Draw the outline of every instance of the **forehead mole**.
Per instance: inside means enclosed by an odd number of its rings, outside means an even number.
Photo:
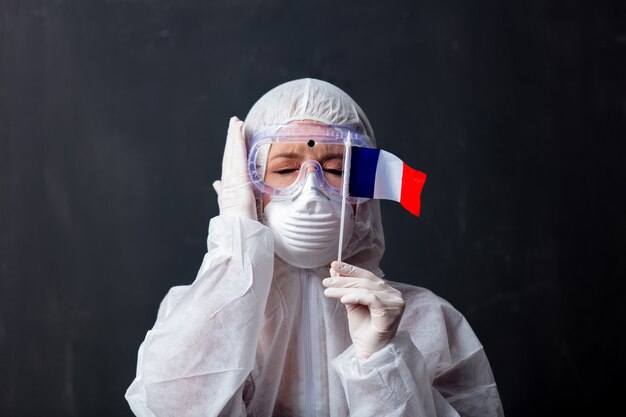
[[[311,140],[308,141],[307,145],[310,147],[314,147],[315,145],[315,141],[311,139]]]

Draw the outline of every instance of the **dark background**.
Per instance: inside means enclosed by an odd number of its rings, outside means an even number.
[[[158,304],[170,286],[191,283],[202,260],[209,219],[218,213],[211,182],[218,178],[228,119],[234,114],[242,118],[260,95],[284,81],[309,76],[330,81],[349,93],[369,115],[380,145],[429,175],[423,194],[423,216],[416,219],[394,202],[382,201],[387,249],[382,265],[389,278],[427,287],[454,304],[468,319],[484,345],[496,377],[507,416],[600,415],[611,405],[620,409],[626,371],[624,326],[626,144],[626,6],[624,1],[357,1],[45,1],[0,1],[0,416],[131,416],[123,394],[134,377],[137,349],[155,319]]]

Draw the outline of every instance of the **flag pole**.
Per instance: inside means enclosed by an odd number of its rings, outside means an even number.
[[[349,188],[350,165],[351,159],[351,140],[349,136],[345,144],[345,148],[342,173],[342,201],[340,225],[339,244],[337,260],[342,262],[342,256],[344,233],[344,229],[346,210],[346,205]]]

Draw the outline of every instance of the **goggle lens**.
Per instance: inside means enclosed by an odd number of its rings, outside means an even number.
[[[290,187],[300,179],[302,169],[311,173],[317,169],[321,169],[321,173],[328,184],[336,188],[341,188],[343,171],[343,157],[346,146],[339,144],[310,144],[300,143],[296,144],[286,143],[278,143],[276,144],[266,144],[260,147],[255,165],[265,184],[273,188],[281,189]],[[320,168],[316,168],[312,161],[317,161]]]

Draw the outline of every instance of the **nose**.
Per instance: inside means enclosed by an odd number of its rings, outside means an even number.
[[[302,195],[311,193],[315,194],[319,194],[327,198],[328,198],[322,190],[319,185],[315,171],[316,171],[315,166],[311,166],[306,168],[306,178],[304,183],[302,187],[298,193],[291,200],[295,200]]]
[[[308,167],[306,173],[306,177],[305,182],[303,188],[305,190],[317,190],[318,187],[317,180],[314,167]]]

